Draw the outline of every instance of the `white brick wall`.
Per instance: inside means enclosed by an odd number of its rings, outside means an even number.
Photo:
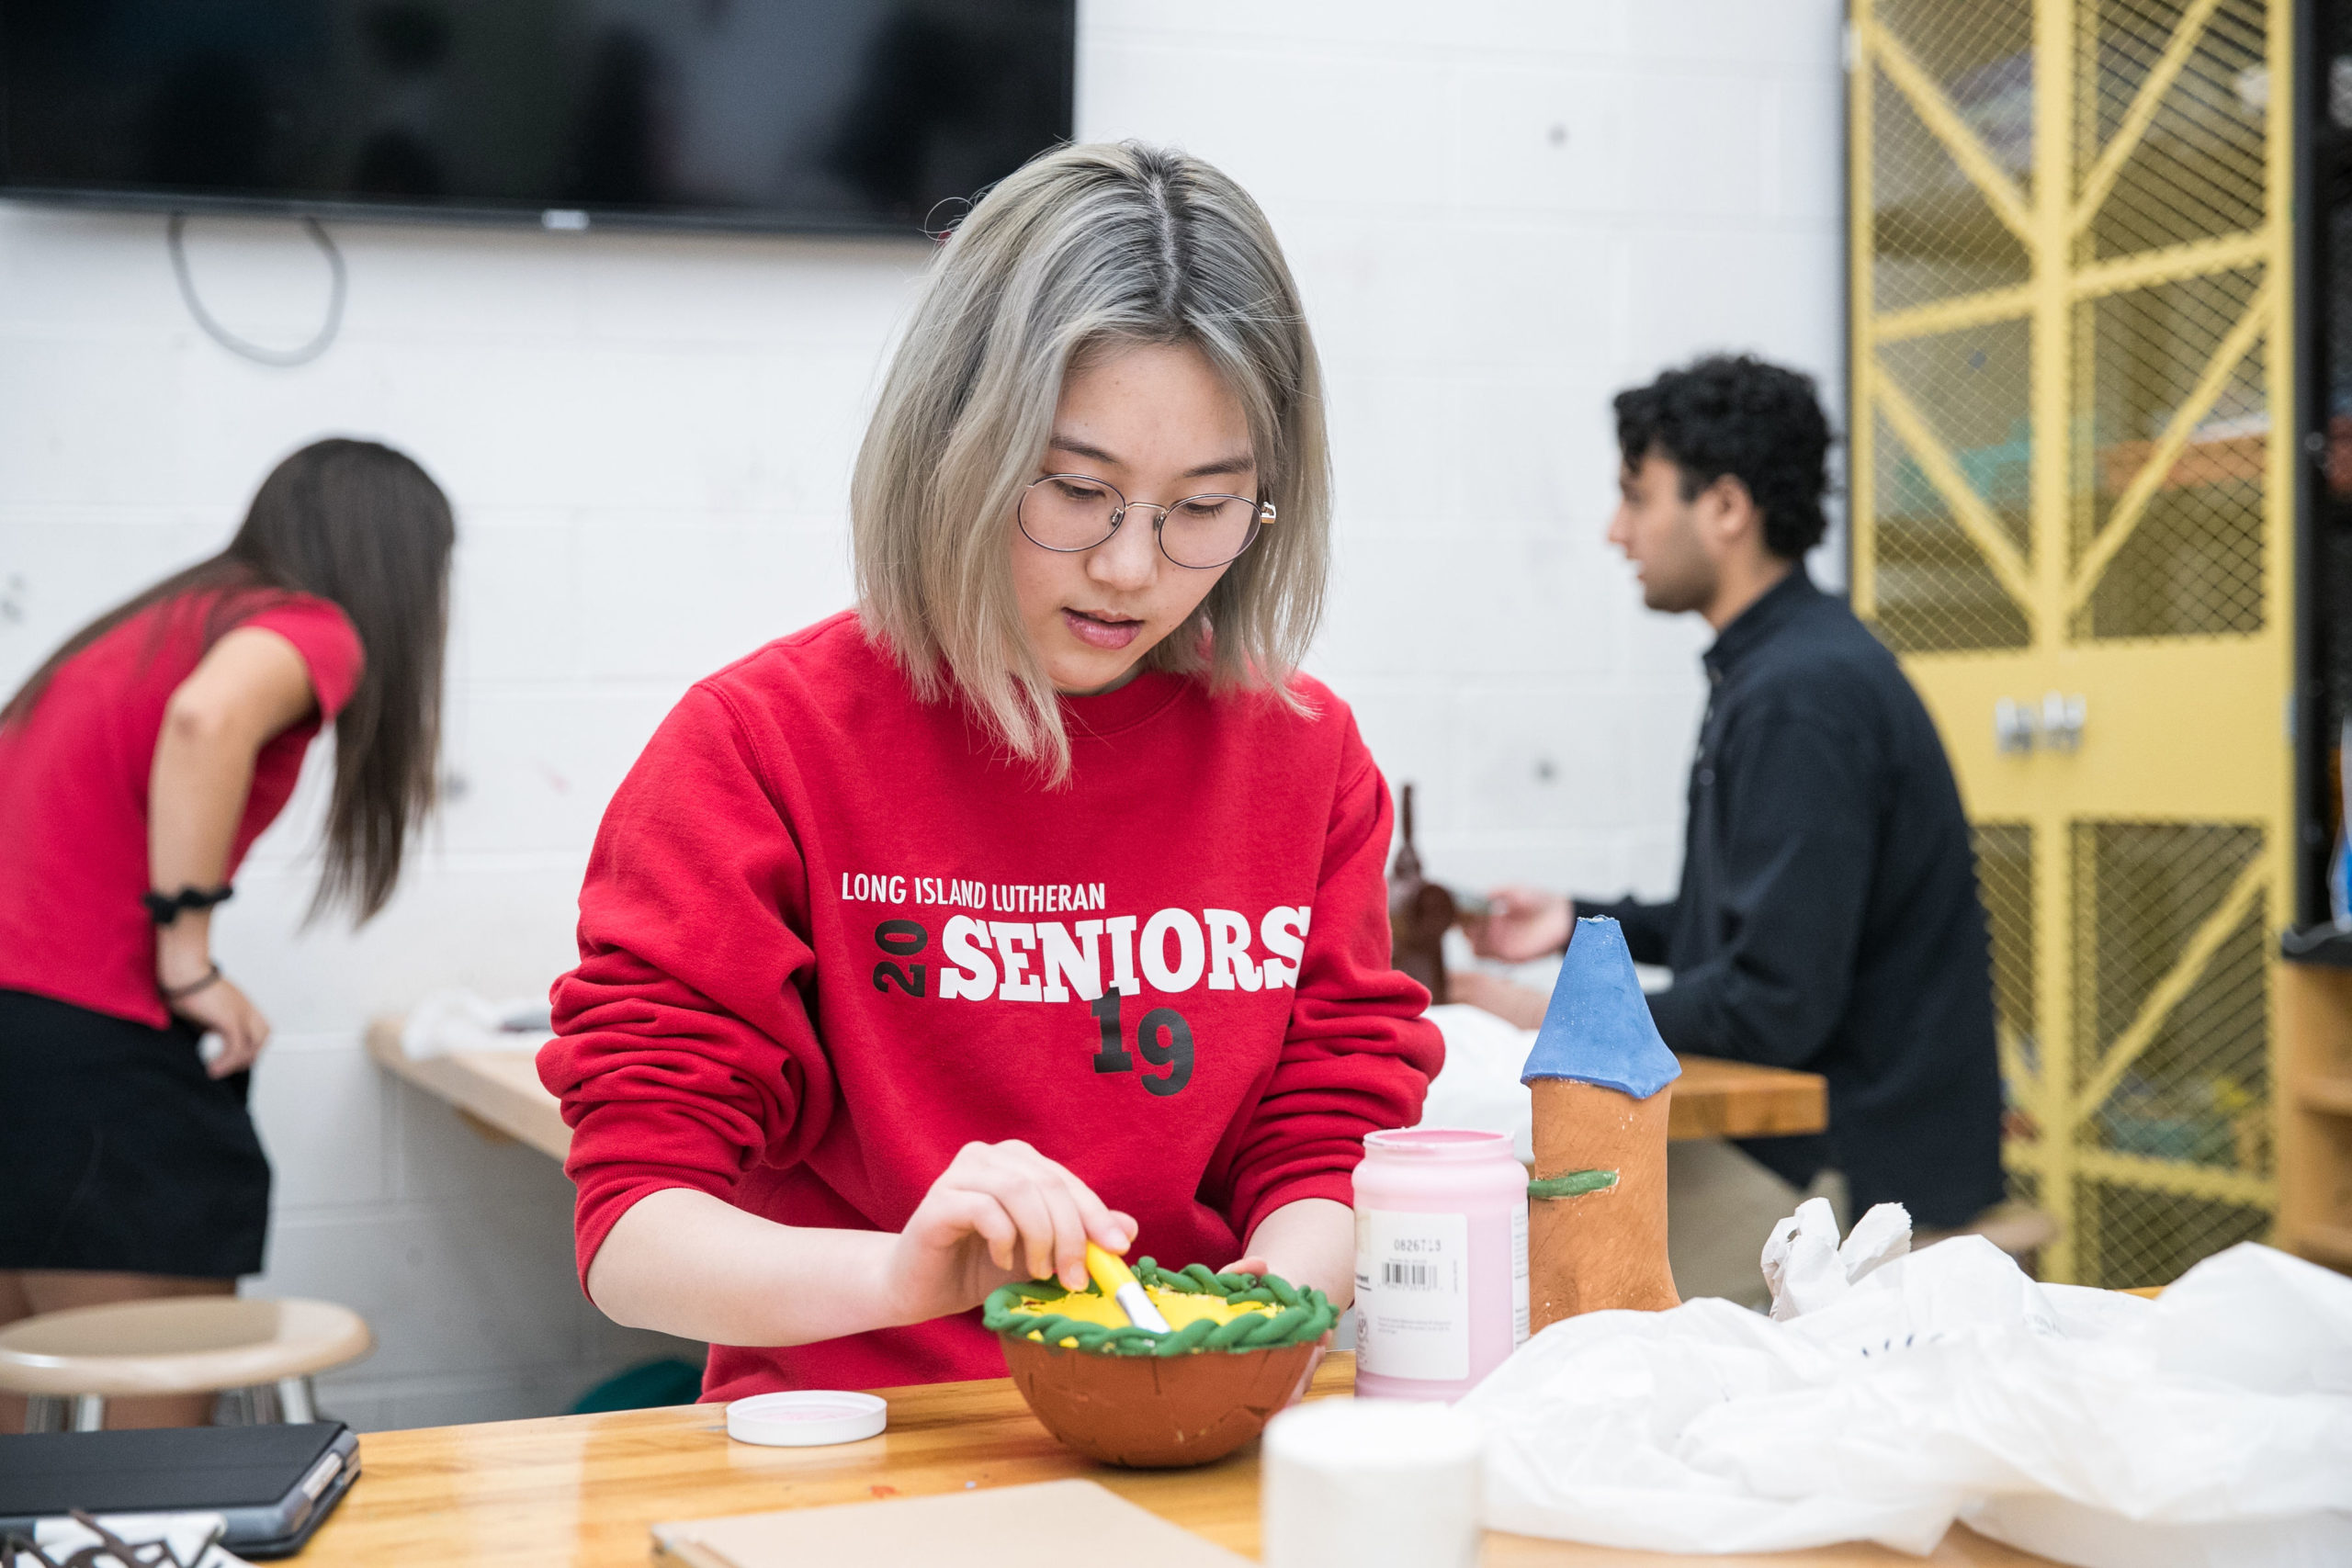
[[[0,209],[0,683],[10,684],[88,615],[220,542],[275,457],[330,431],[382,435],[418,455],[461,508],[447,761],[467,782],[389,911],[364,932],[299,928],[323,770],[261,846],[221,926],[221,955],[275,1019],[280,1037],[257,1077],[256,1110],[280,1176],[267,1292],[325,1294],[365,1311],[382,1341],[374,1359],[329,1381],[327,1404],[366,1427],[546,1413],[661,1341],[611,1327],[580,1300],[570,1271],[567,1184],[541,1156],[485,1144],[435,1101],[389,1083],[359,1053],[363,1022],[436,986],[536,992],[569,962],[572,895],[600,807],[659,717],[691,678],[846,603],[845,479],[865,402],[925,250],[917,243],[339,226],[352,283],[343,340],[311,367],[273,371],[232,358],[198,333],[175,297],[157,218]],[[1613,492],[1608,394],[1702,348],[1749,345],[1840,381],[1839,85],[1836,0],[1093,0],[1081,10],[1080,132],[1170,140],[1222,164],[1266,203],[1297,267],[1326,360],[1340,483],[1337,592],[1312,665],[1351,702],[1389,775],[1422,785],[1427,855],[1441,875],[1665,890],[1677,870],[1681,768],[1698,709],[1701,627],[1651,617],[1600,535]],[[214,314],[258,341],[299,342],[324,299],[323,265],[290,224],[209,220],[192,226],[191,260]]]

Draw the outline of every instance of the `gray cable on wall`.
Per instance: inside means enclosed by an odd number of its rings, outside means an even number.
[[[167,223],[167,247],[180,292],[195,321],[218,344],[243,357],[272,367],[289,367],[306,364],[321,355],[337,336],[345,305],[347,283],[345,264],[338,249],[316,219],[305,216],[299,220],[327,259],[331,269],[331,292],[324,322],[315,337],[297,348],[277,350],[253,344],[227,331],[208,312],[198,298],[186,256],[184,238],[187,214],[173,213]]]

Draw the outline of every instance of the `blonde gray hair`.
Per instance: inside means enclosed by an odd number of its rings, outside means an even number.
[[[1190,344],[1205,356],[1244,408],[1264,498],[1279,517],[1228,570],[1190,620],[1145,654],[1145,667],[1202,675],[1215,691],[1263,690],[1296,705],[1287,685],[1319,619],[1327,573],[1329,485],[1318,366],[1295,284],[1271,227],[1252,197],[1217,169],[1179,152],[1131,142],[1068,146],[1039,156],[989,191],[943,244],[889,371],[854,468],[851,507],[861,613],[867,633],[891,650],[926,702],[958,690],[998,739],[1057,782],[1068,777],[1070,755],[1055,693],[1023,635],[1014,603],[1009,547],[1019,494],[1037,475],[1066,373],[1086,355],[1126,344]]]

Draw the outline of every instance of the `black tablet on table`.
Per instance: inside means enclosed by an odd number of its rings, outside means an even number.
[[[271,1558],[297,1552],[358,1475],[356,1436],[341,1421],[307,1424],[66,1433],[0,1435],[0,1532],[29,1537],[36,1520],[71,1514],[220,1513],[228,1520],[221,1545],[243,1558]]]

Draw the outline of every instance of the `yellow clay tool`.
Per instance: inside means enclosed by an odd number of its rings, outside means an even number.
[[[1170,1326],[1129,1268],[1118,1257],[1090,1240],[1085,1248],[1087,1271],[1102,1293],[1114,1299],[1134,1325],[1159,1333],[1171,1333]]]

